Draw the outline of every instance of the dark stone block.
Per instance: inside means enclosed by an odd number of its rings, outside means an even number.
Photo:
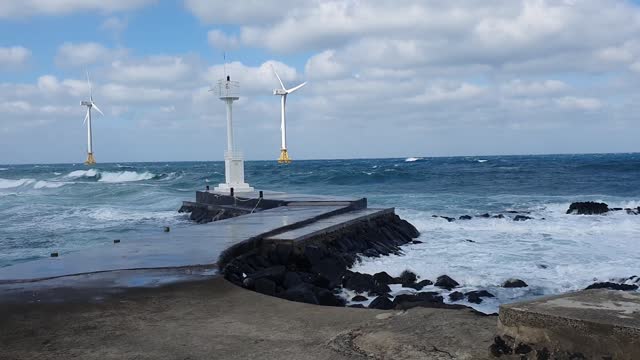
[[[342,277],[346,271],[346,265],[339,258],[333,257],[327,257],[317,262],[317,263],[312,266],[312,271],[318,274],[323,277],[329,281],[329,289],[340,285]]]
[[[517,354],[526,354],[532,351],[533,349],[528,345],[521,343],[514,349],[514,353]]]
[[[587,202],[573,202],[570,206],[566,213],[569,214],[588,215],[599,214],[603,214],[609,211],[607,203]]]
[[[393,302],[387,298],[383,296],[380,296],[376,298],[369,304],[369,308],[375,309],[388,310],[393,308]]]
[[[314,289],[314,293],[320,305],[331,306],[344,306],[345,302],[343,298],[338,297],[328,290],[323,288],[315,287]]]
[[[438,276],[435,286],[443,288],[450,290],[460,285],[459,284],[459,283],[453,279],[446,275],[443,275],[439,277]]]
[[[376,283],[372,275],[359,273],[356,272],[351,274],[347,279],[346,277],[346,282],[343,282],[343,286],[348,289],[361,293],[364,292],[375,291],[376,287]]]
[[[491,215],[488,213],[483,213],[485,214],[477,215],[477,217],[485,218],[489,218]]]
[[[412,288],[416,290],[421,290],[423,287],[434,284],[433,283],[433,282],[427,279],[426,279],[416,283],[406,284],[402,284],[403,288],[404,287]]]
[[[289,263],[289,258],[291,254],[293,249],[292,245],[286,244],[277,244],[274,251],[279,262],[281,264],[285,265]]]
[[[480,290],[482,291],[473,291],[465,293],[466,297],[467,295],[467,300],[471,303],[479,304],[482,303],[482,297],[494,297],[494,295],[484,290]]]
[[[449,299],[452,301],[458,301],[463,299],[464,298],[464,294],[460,292],[456,291],[449,294]]]
[[[419,244],[423,243],[422,241],[418,240],[412,240],[411,242],[414,244]]]
[[[363,255],[364,255],[367,257],[380,257],[380,254],[374,249],[365,249],[367,250],[363,251]]]
[[[508,355],[512,353],[512,350],[501,337],[498,336],[494,338],[494,342],[493,343],[490,347],[490,351],[493,356],[498,357],[502,356],[503,355]]]
[[[609,282],[599,282],[588,286],[585,290],[596,289],[607,289],[614,290],[631,291],[636,290],[638,289],[638,285],[621,284]]]
[[[432,304],[443,304],[443,298],[434,292],[422,292],[415,294],[404,294],[396,296],[393,301],[394,308],[404,310],[416,307],[431,307]]]
[[[353,305],[349,305],[348,307],[353,308],[364,308],[366,307],[362,304],[351,304]]]
[[[254,283],[254,287],[255,291],[259,292],[266,295],[274,296],[276,293],[276,286],[275,282],[270,279],[266,278],[257,278]]]
[[[283,284],[284,288],[289,289],[287,288],[292,288],[302,283],[303,283],[303,281],[299,274],[295,272],[287,272],[284,277]]]
[[[355,295],[351,300],[351,301],[360,302],[367,301],[368,299],[367,297],[360,295]]]
[[[492,216],[492,218],[502,219],[506,217],[502,214],[500,214]]]
[[[472,216],[468,215],[463,215],[459,217],[459,220],[471,220],[472,218]]]
[[[515,288],[528,287],[528,283],[527,285],[523,280],[517,279],[509,279],[503,283],[502,287],[507,288]]]

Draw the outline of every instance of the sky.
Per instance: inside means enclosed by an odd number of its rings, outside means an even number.
[[[75,163],[86,159],[85,109],[79,103],[90,95],[84,71],[90,71],[94,100],[106,116],[94,115],[94,152],[97,162],[221,160],[226,146],[225,106],[209,89],[226,74],[240,82],[241,99],[234,104],[234,124],[237,146],[248,160],[276,160],[280,151],[280,99],[271,92],[279,85],[270,68],[274,65],[288,88],[307,80],[309,84],[287,98],[287,143],[291,158],[298,159],[569,153],[640,152],[640,1],[623,0],[429,0],[329,1],[257,0],[235,1],[199,0],[1,0],[0,5],[0,163]]]

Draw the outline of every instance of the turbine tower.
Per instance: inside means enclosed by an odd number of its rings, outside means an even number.
[[[85,162],[85,165],[94,165],[96,162],[93,154],[92,141],[92,120],[91,111],[94,107],[98,112],[104,116],[104,114],[98,107],[93,100],[92,93],[92,88],[91,83],[89,79],[89,72],[86,73],[87,78],[87,82],[89,87],[90,92],[90,96],[89,101],[81,101],[81,106],[86,106],[87,110],[83,124],[87,124],[87,150],[88,154],[87,159]]]
[[[247,184],[244,179],[244,163],[242,153],[236,150],[233,137],[232,106],[233,102],[239,99],[238,90],[240,84],[236,81],[231,81],[230,76],[226,76],[226,79],[219,80],[217,92],[220,100],[226,103],[227,135],[227,149],[224,154],[225,162],[225,183],[219,184],[213,191],[228,193],[232,188],[234,192],[251,192],[255,190]],[[212,88],[210,91],[214,91]]]
[[[286,89],[282,81],[277,73],[275,69],[272,64],[272,69],[278,80],[281,86],[281,89],[274,89],[272,94],[281,96],[281,153],[277,163],[283,163],[287,164],[291,162],[291,160],[288,155],[286,144],[286,119],[285,112],[287,95],[292,93],[304,86],[307,82],[301,84],[290,89]]]

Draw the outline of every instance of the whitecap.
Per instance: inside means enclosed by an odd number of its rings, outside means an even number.
[[[0,171],[6,171],[10,169],[7,168],[0,168]]]
[[[148,180],[152,179],[155,175],[149,172],[139,173],[132,171],[124,171],[120,172],[102,172],[98,181],[103,182],[111,183],[130,182]]]
[[[58,188],[63,186],[69,183],[64,182],[52,182],[41,180],[42,181],[37,181],[34,185],[34,189],[51,188]]]
[[[0,189],[4,189],[15,188],[30,184],[36,181],[33,179],[6,179],[0,178]]]
[[[424,158],[416,157],[410,157],[405,159],[405,162],[413,162],[418,161],[423,159]]]
[[[89,177],[93,177],[97,176],[99,172],[97,170],[93,169],[88,169],[90,170],[77,170],[73,171],[66,175],[66,177],[72,178]]]
[[[482,163],[488,162],[488,160],[484,159],[480,159],[478,160],[477,161],[477,162]]]

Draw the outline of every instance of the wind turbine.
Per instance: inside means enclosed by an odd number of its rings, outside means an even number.
[[[87,106],[87,111],[84,120],[83,124],[87,125],[88,156],[86,162],[85,160],[85,165],[93,165],[96,163],[95,159],[93,155],[92,142],[92,122],[91,111],[94,107],[98,112],[104,116],[104,114],[98,107],[93,100],[92,93],[92,86],[89,77],[88,71],[86,74],[87,78],[87,82],[89,87],[90,92],[90,96],[89,101],[81,101],[81,106]]]
[[[273,90],[273,95],[281,95],[281,153],[277,163],[285,163],[287,164],[291,162],[291,160],[288,155],[286,144],[286,122],[285,111],[287,95],[292,93],[304,86],[307,82],[301,84],[290,89],[286,89],[282,81],[276,71],[272,64],[272,69],[278,80],[282,88]]]

